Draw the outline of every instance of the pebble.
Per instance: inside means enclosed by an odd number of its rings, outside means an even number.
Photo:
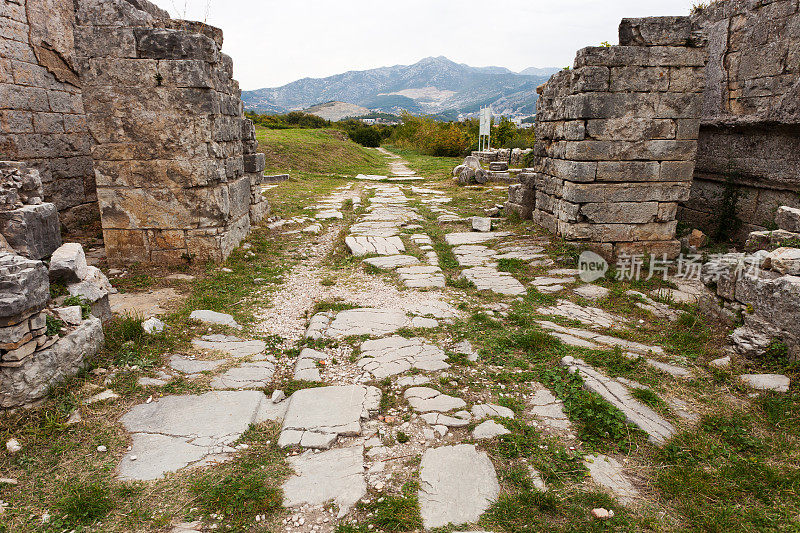
[[[604,508],[596,508],[591,510],[591,515],[594,517],[601,520],[609,519],[614,517],[614,510],[608,510]]]
[[[19,452],[22,448],[20,444],[16,439],[12,438],[6,442],[6,447],[7,451],[11,454],[15,454]]]
[[[107,447],[103,445],[99,445],[98,447],[97,445],[97,451],[102,453],[107,452]]]

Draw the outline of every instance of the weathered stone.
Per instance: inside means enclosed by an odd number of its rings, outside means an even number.
[[[490,232],[492,228],[492,221],[490,218],[480,217],[472,217],[472,228],[474,231],[485,232]]]
[[[471,412],[476,419],[482,419],[492,417],[497,417],[514,418],[514,413],[511,409],[499,405],[489,404],[479,404],[473,406]]]
[[[79,371],[87,358],[91,358],[98,353],[104,343],[104,337],[101,321],[91,317],[74,330],[61,338],[55,337],[56,341],[49,347],[39,350],[34,357],[27,358],[21,364],[6,368],[0,363],[0,407],[11,408],[27,405],[44,398],[51,386],[55,385]]]
[[[61,237],[58,213],[55,205],[51,203],[42,203],[38,205],[26,205],[18,209],[7,211],[0,210],[0,232],[11,247],[18,253],[30,259],[42,259],[51,255],[61,244]]]
[[[31,313],[40,309],[46,304],[50,297],[47,269],[43,263],[25,258],[21,256],[5,252],[0,252],[0,326],[14,325],[20,322],[26,313]]]
[[[233,452],[232,445],[251,424],[263,421],[261,406],[268,401],[265,395],[258,391],[217,391],[199,395],[169,396],[135,406],[119,419],[132,435],[133,445],[129,453],[124,455],[118,467],[118,477],[128,480],[149,480],[158,479],[168,472],[173,472],[191,464],[218,460]]]
[[[352,436],[359,435],[361,431],[361,419],[369,417],[369,411],[377,409],[380,402],[381,393],[377,388],[358,385],[310,388],[299,390],[290,397],[278,444],[283,447],[295,445],[310,447],[317,444],[319,435]]]
[[[240,330],[243,329],[241,325],[239,325],[231,315],[208,310],[194,310],[190,315],[190,319],[199,321],[208,324],[225,326]]]
[[[489,290],[498,294],[511,295],[520,295],[526,292],[524,286],[515,278],[510,274],[506,272],[501,272],[493,267],[487,267],[477,266],[462,271],[462,276],[472,282],[480,290]]]
[[[587,468],[593,481],[602,487],[608,490],[625,505],[631,504],[639,497],[639,493],[631,482],[625,477],[623,466],[613,458],[602,455],[587,455],[584,459],[584,464]]]
[[[420,487],[418,495],[423,524],[426,529],[441,527],[451,524],[457,525],[476,522],[480,517],[499,496],[500,488],[494,467],[486,454],[477,450],[474,445],[461,444],[459,445],[428,449],[423,456],[420,468]]]
[[[266,342],[259,340],[244,340],[234,336],[216,334],[212,335],[205,335],[200,340],[196,339],[192,339],[192,344],[195,348],[223,352],[235,358],[240,358],[263,353],[266,348]]]
[[[511,432],[503,426],[492,420],[488,420],[475,427],[472,434],[473,438],[477,440],[493,438],[500,435],[508,434]]]
[[[358,366],[369,372],[378,380],[404,372],[413,368],[425,371],[434,371],[447,369],[451,366],[445,362],[447,357],[441,349],[418,338],[408,339],[398,336],[393,336],[382,339],[366,341],[361,346],[361,357],[358,362]]]
[[[541,388],[533,396],[530,401],[532,407],[531,413],[541,420],[547,427],[557,430],[566,431],[570,429],[571,425],[569,420],[563,409],[563,403],[557,398],[547,389]]]
[[[363,446],[336,449],[314,454],[310,450],[298,456],[288,458],[289,464],[296,473],[283,484],[284,505],[290,508],[305,505],[318,506],[332,500],[338,506],[338,518],[344,517],[355,503],[366,494],[367,486],[364,477]]]
[[[244,363],[240,366],[232,368],[224,373],[212,379],[210,384],[212,389],[262,389],[271,381],[275,370],[274,364],[267,361],[255,362]]]
[[[739,376],[739,377],[744,383],[753,389],[780,392],[788,392],[790,384],[790,380],[787,376],[776,374],[747,374]]]
[[[79,306],[68,306],[70,307],[59,308],[55,309],[55,312],[61,320],[70,325],[79,325],[82,321],[82,308]]]
[[[169,360],[169,366],[175,370],[188,374],[198,374],[202,372],[208,372],[214,370],[226,362],[222,360],[210,361],[189,359],[185,357],[177,355],[172,355]]]
[[[50,279],[53,281],[61,281],[69,283],[77,283],[83,281],[86,277],[88,273],[87,264],[85,254],[81,245],[77,243],[66,243],[57,249],[52,255],[49,270]]]
[[[791,248],[781,247],[769,253],[764,259],[761,266],[765,269],[770,269],[778,272],[782,274],[786,274],[796,276],[800,276],[800,248]]]
[[[800,209],[784,206],[779,208],[775,217],[775,222],[780,229],[795,233],[800,233]]]
[[[453,397],[442,393],[434,389],[426,387],[413,387],[408,389],[404,392],[404,396],[414,410],[423,413],[436,411],[437,412],[445,412],[465,407],[466,403],[462,399]]]

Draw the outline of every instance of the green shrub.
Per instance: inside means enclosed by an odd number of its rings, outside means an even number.
[[[88,319],[91,314],[91,303],[82,296],[78,295],[66,297],[64,303],[64,307],[75,306],[80,306],[83,320]]]
[[[359,144],[366,147],[371,147],[375,148],[380,146],[382,139],[379,129],[369,126],[361,126],[348,131],[350,139]]]
[[[65,523],[75,525],[84,525],[89,524],[107,515],[115,506],[110,486],[104,481],[94,481],[88,482],[77,479],[72,479],[65,481],[62,490],[62,496],[54,503],[53,508],[56,514],[63,519]]]

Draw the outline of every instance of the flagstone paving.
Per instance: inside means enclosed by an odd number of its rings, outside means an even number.
[[[621,350],[624,357],[643,360],[669,383],[702,374],[684,358],[659,346],[627,340],[608,331],[630,329],[636,321],[609,308],[607,287],[579,283],[579,272],[546,251],[547,237],[521,237],[509,231],[502,218],[478,221],[476,232],[449,194],[411,172],[403,161],[391,157],[391,176],[363,175],[313,202],[305,216],[267,226],[286,233],[286,226],[304,224],[307,232],[297,228],[298,254],[308,258],[293,267],[268,303],[255,311],[257,323],[244,329],[229,314],[198,311],[191,316],[205,323],[237,328],[236,336],[210,333],[191,340],[193,353],[170,356],[167,366],[139,380],[143,387],[160,387],[183,374],[212,393],[157,396],[130,409],[120,420],[132,438],[132,448],[118,464],[121,479],[150,480],[181,469],[228,460],[236,453],[235,443],[252,424],[270,420],[281,427],[277,442],[293,472],[282,485],[284,504],[291,514],[282,520],[285,532],[332,533],[340,520],[366,519],[356,503],[378,503],[410,481],[418,482],[419,511],[425,529],[455,525],[470,530],[501,493],[495,463],[508,467],[491,446],[521,424],[565,444],[560,453],[583,457],[576,424],[567,414],[562,391],[514,375],[528,370],[499,364],[497,353],[483,343],[483,321],[472,332],[455,328],[475,319],[475,308],[495,318],[510,317],[517,301],[533,307],[533,318],[525,323],[562,341],[559,349]],[[676,417],[663,416],[634,397],[635,388],[661,394],[651,380],[609,376],[580,358],[568,356],[561,361],[565,369],[578,375],[584,387],[601,396],[647,434],[654,445],[662,445],[683,426],[698,419],[691,404],[673,394],[663,398]],[[584,463],[592,482],[628,506],[641,498],[626,463],[615,457],[585,455]],[[644,311],[671,321],[676,311],[655,294],[639,292],[625,295]],[[769,376],[745,377],[753,387],[783,390],[788,385]],[[509,258],[533,266],[535,274],[500,271],[498,265]],[[534,487],[542,491],[549,489],[535,467],[522,461]],[[330,268],[329,256],[350,254],[346,267]],[[532,298],[537,292],[560,294],[543,305]],[[388,181],[392,178],[421,180],[418,186]],[[472,282],[476,288],[456,289],[460,277]],[[438,256],[446,246],[457,262]],[[261,339],[277,337],[278,349]],[[444,223],[443,232],[429,228]],[[570,320],[584,326],[566,327]]]

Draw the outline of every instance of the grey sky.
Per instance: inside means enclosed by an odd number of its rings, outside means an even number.
[[[696,0],[406,0],[389,2],[374,0],[153,0],[175,17],[204,21],[223,29],[225,34],[224,51],[234,58],[235,76],[245,90],[279,86],[303,77],[323,77],[351,70],[360,70],[399,64],[411,64],[424,57],[444,55],[452,60],[474,66],[497,65],[517,71],[530,66],[571,66],[576,49],[607,41],[617,44],[617,28],[621,17],[686,15]]]

